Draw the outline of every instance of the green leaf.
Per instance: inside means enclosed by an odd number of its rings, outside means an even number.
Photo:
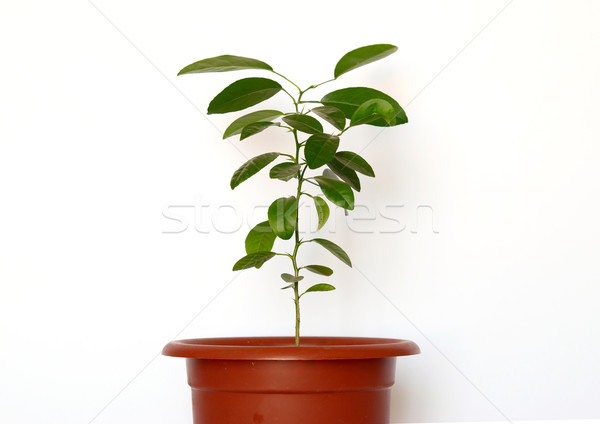
[[[295,283],[300,281],[305,277],[301,276],[295,276],[287,273],[283,273],[282,272],[281,277],[285,282],[291,283]]]
[[[267,165],[279,156],[280,153],[273,152],[269,152],[255,157],[249,160],[236,170],[233,175],[230,184],[231,188],[234,189],[240,184],[258,172]]]
[[[345,166],[334,157],[327,165],[340,179],[350,185],[354,190],[358,191],[362,190],[361,189],[360,181],[358,176],[354,170],[350,168]]]
[[[237,81],[228,86],[215,97],[210,103],[208,109],[208,114],[225,113],[241,110],[255,105],[271,97],[279,92],[282,88],[278,82],[264,78],[246,78]]]
[[[193,63],[183,68],[178,74],[179,75],[193,73],[223,72],[247,69],[262,69],[272,71],[272,67],[261,61],[255,59],[232,55],[222,55],[216,57],[204,59]]]
[[[291,238],[294,233],[298,209],[298,202],[295,196],[284,198],[280,198],[274,201],[270,206],[268,210],[268,215],[269,223],[274,233],[279,237],[286,240]]]
[[[339,145],[339,137],[334,135],[325,134],[321,133],[322,134],[316,134],[309,137],[306,142],[304,152],[306,162],[310,169],[315,169],[328,163],[334,156]]]
[[[377,44],[375,45],[371,45],[358,48],[347,53],[340,59],[336,65],[334,73],[334,77],[337,78],[341,75],[351,70],[386,57],[399,49],[397,47],[389,44]]]
[[[347,183],[329,178],[320,176],[316,176],[315,179],[319,185],[323,193],[330,201],[336,205],[348,210],[354,210],[354,194],[351,187]]]
[[[320,102],[325,105],[339,108],[345,115],[348,119],[352,118],[355,111],[365,102],[372,99],[381,99],[386,101],[392,105],[395,111],[395,123],[391,124],[394,126],[408,122],[405,112],[395,100],[386,94],[372,88],[360,87],[351,87],[334,91],[325,95]],[[382,119],[378,119],[368,123],[369,125],[380,126],[388,126],[388,123]]]
[[[283,117],[282,120],[287,123],[290,127],[309,134],[318,134],[323,132],[323,128],[320,122],[316,119],[310,116],[302,114],[291,114]]]
[[[289,284],[289,285],[282,287],[281,290],[290,289],[288,288],[293,288],[294,286],[294,284]]]
[[[276,237],[271,228],[268,221],[264,221],[253,227],[248,234],[245,240],[245,248],[247,254],[255,253],[261,251],[270,251],[273,247]]]
[[[262,110],[249,113],[240,117],[233,121],[225,131],[223,137],[225,139],[231,136],[241,133],[242,129],[246,126],[253,123],[257,122],[261,122],[270,121],[278,117],[283,115],[283,113],[275,110]]]
[[[349,257],[346,253],[341,247],[334,243],[328,240],[324,239],[317,238],[310,241],[317,243],[329,251],[335,256],[343,262],[350,267],[352,267],[352,265]]]
[[[362,157],[357,154],[353,152],[347,151],[340,151],[336,153],[335,158],[338,161],[343,165],[367,176],[372,177],[376,177],[372,168]]]
[[[314,285],[307,289],[302,295],[303,295],[310,292],[315,292],[330,291],[335,290],[335,287],[329,284],[324,283],[321,283]]]
[[[317,196],[313,196],[313,198],[318,217],[318,226],[317,230],[320,230],[324,226],[328,219],[330,214],[330,210],[327,204],[321,197]]]
[[[280,124],[266,121],[265,123],[261,121],[246,125],[241,132],[240,141],[251,136],[259,133],[263,131],[267,128],[273,126],[280,126]]]
[[[276,165],[271,169],[269,174],[270,178],[275,179],[279,179],[284,181],[288,181],[297,175],[301,168],[301,164],[296,164],[292,162],[285,162]]]
[[[339,177],[329,169],[327,168],[323,170],[322,175],[325,177],[335,180],[339,180]]]
[[[372,99],[361,104],[352,116],[350,125],[355,126],[368,123],[382,118],[388,125],[393,125],[394,123],[396,113],[394,108],[388,101],[381,99]]]
[[[330,268],[325,266],[319,265],[307,265],[309,266],[304,266],[303,268],[319,275],[328,276],[332,275],[334,271]]]
[[[346,118],[343,112],[339,109],[335,107],[327,106],[321,107],[314,107],[311,111],[340,130],[344,130],[346,122]]]
[[[254,267],[259,267],[267,261],[277,255],[273,252],[269,251],[260,251],[253,253],[249,254],[237,261],[233,267],[233,271],[237,271]]]

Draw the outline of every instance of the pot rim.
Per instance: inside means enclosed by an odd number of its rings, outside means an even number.
[[[293,337],[229,337],[176,340],[169,343],[162,349],[162,354],[166,356],[179,357],[195,359],[245,360],[330,360],[382,358],[412,355],[420,353],[419,347],[412,341],[408,340],[385,338],[353,337],[313,337],[307,336],[301,338],[299,347],[295,346]]]

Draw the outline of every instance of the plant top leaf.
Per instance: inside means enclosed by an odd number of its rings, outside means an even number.
[[[304,266],[303,268],[319,275],[327,276],[331,276],[333,274],[333,270],[331,268],[321,265],[307,265],[309,266]]]
[[[193,63],[185,67],[179,71],[178,75],[193,73],[223,72],[247,69],[261,69],[271,71],[273,70],[271,66],[262,61],[250,58],[232,55],[222,55],[205,59]]]
[[[335,180],[339,180],[339,177],[329,169],[327,168],[323,170],[322,175],[325,177]]]
[[[281,153],[274,152],[270,152],[255,157],[251,159],[246,162],[239,168],[235,171],[233,175],[230,183],[231,189],[234,189],[240,184],[249,178],[254,175],[278,157]]]
[[[261,121],[253,123],[247,125],[242,129],[240,137],[240,141],[245,139],[251,136],[259,133],[272,126],[279,126],[281,124],[268,121]]]
[[[339,145],[339,136],[320,133],[322,134],[316,134],[311,136],[307,139],[304,151],[305,159],[310,169],[316,169],[328,163],[334,156]]]
[[[340,151],[336,153],[335,158],[339,162],[346,167],[350,168],[357,172],[370,177],[375,177],[375,174],[372,168],[367,162],[367,161],[357,154],[353,152],[347,151]]]
[[[289,197],[283,197],[276,200],[272,203],[268,209],[268,217],[269,223],[273,231],[279,238],[287,240],[293,236],[296,224],[298,209],[298,202],[295,196],[291,196]]]
[[[233,267],[232,271],[237,271],[254,267],[259,267],[267,261],[272,258],[277,254],[270,251],[260,251],[258,252],[252,253],[245,256],[236,262]]]
[[[291,283],[295,283],[300,281],[305,277],[301,276],[297,276],[297,277],[288,273],[283,273],[282,272],[281,277],[285,282]]]
[[[317,230],[320,230],[326,223],[330,215],[330,211],[329,207],[325,201],[321,197],[317,196],[313,196],[313,199],[317,213],[318,219],[318,226]]]
[[[336,205],[345,209],[350,210],[354,210],[354,194],[351,187],[347,183],[327,177],[319,176],[314,177],[325,196],[329,200]]]
[[[264,221],[254,226],[248,234],[245,240],[245,248],[247,254],[255,253],[261,251],[270,251],[273,247],[276,237],[271,228],[268,221]]]
[[[339,130],[344,130],[346,122],[346,118],[343,112],[339,109],[335,107],[329,106],[324,106],[320,107],[314,107],[311,111],[323,119],[331,124]]]
[[[341,75],[347,72],[362,66],[386,57],[399,49],[397,47],[389,44],[376,44],[358,48],[347,53],[340,59],[336,65],[334,72],[334,76],[336,79]]]
[[[312,286],[306,290],[303,294],[303,295],[310,292],[315,292],[330,291],[335,290],[335,287],[329,284],[324,283],[320,283]]]
[[[225,131],[223,137],[225,139],[231,136],[241,133],[242,129],[248,125],[256,122],[260,122],[271,121],[276,118],[283,115],[283,113],[275,110],[262,110],[249,113],[240,117],[233,121]]]
[[[350,267],[352,267],[351,261],[349,257],[345,251],[339,246],[333,242],[325,239],[318,238],[316,239],[312,239],[311,241],[316,243],[320,245],[326,249],[343,262]]]
[[[225,113],[241,110],[255,105],[277,94],[282,88],[279,83],[270,79],[262,78],[246,78],[234,82],[227,87],[216,96],[210,103],[208,107],[208,114]]]
[[[345,166],[341,163],[334,157],[327,165],[340,179],[348,184],[353,189],[359,192],[361,189],[360,180],[358,176],[354,170],[350,168]]]
[[[365,102],[359,106],[352,116],[350,124],[351,126],[355,126],[368,123],[382,118],[388,125],[394,125],[396,112],[393,106],[385,100],[381,99],[372,99]]]
[[[320,122],[316,119],[308,115],[300,114],[291,114],[283,117],[282,120],[286,123],[291,127],[302,132],[310,134],[318,134],[323,132],[323,128]]]
[[[325,95],[320,102],[326,106],[330,106],[338,108],[345,114],[346,118],[351,119],[356,110],[364,103],[373,99],[381,99],[391,104],[395,111],[395,123],[389,124],[383,119],[379,119],[369,122],[368,125],[379,126],[394,126],[406,123],[408,120],[404,111],[400,106],[397,101],[386,94],[374,89],[365,87],[351,87],[334,91]]]
[[[292,162],[286,162],[275,165],[271,170],[269,174],[270,178],[275,179],[279,179],[284,181],[288,181],[293,178],[296,177],[301,168],[301,164],[296,164]]]

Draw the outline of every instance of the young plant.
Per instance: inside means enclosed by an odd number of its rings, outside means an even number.
[[[329,267],[317,264],[302,265],[296,260],[301,247],[310,243],[320,245],[348,266],[352,266],[350,258],[342,248],[331,241],[322,238],[302,239],[299,233],[298,208],[303,197],[312,199],[318,216],[318,231],[327,223],[330,212],[326,199],[334,205],[349,210],[354,209],[354,191],[361,191],[359,174],[369,177],[375,177],[372,167],[357,153],[340,150],[340,137],[348,130],[359,125],[368,125],[380,127],[394,126],[407,123],[406,113],[393,98],[375,89],[363,87],[349,87],[328,93],[319,100],[304,100],[306,93],[352,70],[385,57],[395,52],[398,47],[387,44],[378,44],[363,47],[350,51],[339,60],[334,71],[334,78],[302,89],[288,78],[274,70],[270,65],[255,59],[230,55],[223,55],[194,62],[181,70],[178,75],[196,73],[221,72],[252,69],[266,71],[279,76],[298,91],[295,95],[275,80],[259,77],[246,78],[233,82],[216,96],[208,105],[208,115],[240,111],[256,105],[281,92],[287,94],[293,103],[293,111],[285,113],[277,110],[257,110],[235,119],[224,132],[223,139],[237,135],[242,140],[255,135],[271,127],[277,127],[292,134],[294,153],[268,152],[252,158],[235,171],[230,183],[232,189],[277,160],[282,160],[270,169],[268,177],[286,182],[294,180],[295,186],[292,196],[275,199],[268,209],[267,219],[253,227],[245,239],[246,255],[233,265],[233,271],[260,267],[275,256],[284,256],[290,259],[293,272],[280,274],[286,284],[283,288],[294,292],[295,318],[295,344],[300,344],[300,300],[306,293],[335,290],[333,285],[326,283],[315,284],[300,292],[304,270],[327,278],[334,273]],[[278,253],[272,249],[277,238],[294,241],[291,253]],[[319,187],[325,198],[307,191],[304,183]],[[319,119],[330,125],[335,131],[326,131]]]

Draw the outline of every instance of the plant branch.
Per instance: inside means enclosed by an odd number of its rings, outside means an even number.
[[[280,153],[280,155],[287,157],[294,161],[295,161],[295,157],[293,155],[284,153]]]
[[[303,91],[303,93],[304,93],[310,90],[318,87],[322,85],[335,80],[335,78],[333,78],[326,81],[313,85],[310,86]]]
[[[283,75],[273,70],[270,72],[272,72],[277,75],[281,77],[296,87],[301,94],[302,91],[299,86],[292,81],[290,79]],[[295,102],[295,97],[294,100]]]
[[[294,103],[296,107],[297,110],[297,105],[295,97],[292,96],[286,89],[282,87],[282,91],[283,91],[291,98]]]

